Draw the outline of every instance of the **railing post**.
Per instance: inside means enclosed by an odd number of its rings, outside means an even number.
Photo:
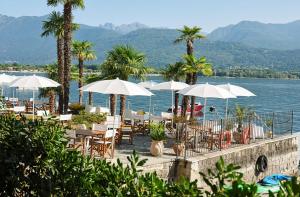
[[[221,119],[221,133],[219,133],[219,149],[222,150],[222,137],[220,136],[224,135],[223,127],[224,129],[223,124],[223,119]]]
[[[275,113],[273,111],[272,118],[272,134],[271,138],[273,139],[274,135],[274,121]]]
[[[293,133],[293,109],[291,112],[291,136]]]

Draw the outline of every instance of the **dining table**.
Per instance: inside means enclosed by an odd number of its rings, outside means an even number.
[[[89,142],[90,138],[92,141],[94,137],[98,138],[102,138],[105,134],[106,131],[99,131],[84,129],[77,129],[76,131],[75,129],[76,137],[79,138],[80,138],[80,142],[82,146],[82,152],[83,154],[87,154],[88,149],[90,145],[89,146]],[[92,153],[92,146],[91,148],[91,155]]]

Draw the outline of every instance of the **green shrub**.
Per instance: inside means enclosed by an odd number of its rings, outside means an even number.
[[[151,139],[156,141],[160,141],[164,140],[166,136],[165,135],[164,129],[164,125],[160,123],[159,124],[155,124],[154,123],[150,124],[150,135]]]
[[[99,123],[99,124],[105,121],[106,119],[106,114],[98,114],[86,113],[85,111],[81,111],[78,115],[74,115],[72,119],[73,124],[85,124],[86,126],[91,128],[91,124],[94,123]]]
[[[80,104],[81,103],[72,103],[69,105],[69,109],[75,114],[77,114],[81,111],[85,109],[85,106]]]
[[[180,196],[200,196],[201,192],[197,187],[196,181],[191,183],[187,180],[177,183],[168,183],[157,176],[156,173],[150,173],[142,174],[139,168],[145,164],[146,160],[140,160],[135,152],[128,158],[129,164],[127,165],[122,164],[119,160],[113,164],[104,160],[91,159],[89,156],[83,156],[79,151],[71,151],[66,149],[67,140],[63,128],[55,122],[49,121],[45,122],[37,121],[33,123],[26,120],[22,117],[21,120],[17,120],[12,116],[0,116],[0,189],[0,196]]]

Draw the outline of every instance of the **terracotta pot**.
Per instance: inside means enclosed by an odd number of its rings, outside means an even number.
[[[174,153],[178,156],[182,155],[183,151],[184,151],[185,147],[184,143],[175,143],[173,146]]]
[[[241,143],[242,141],[242,132],[233,132],[233,139],[234,139],[236,143]]]
[[[164,146],[163,141],[154,141],[154,139],[151,143],[150,152],[153,156],[161,156],[163,153]]]

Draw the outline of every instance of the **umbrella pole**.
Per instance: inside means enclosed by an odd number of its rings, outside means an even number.
[[[151,111],[151,107],[152,101],[151,96],[150,94],[149,103],[149,125],[150,123],[150,119]]]
[[[33,113],[32,111],[33,117],[33,122],[34,120],[34,108],[35,110],[34,101],[34,89],[33,91],[33,100],[32,109]]]
[[[204,105],[204,109],[203,118],[203,122],[205,122],[205,117],[206,119],[205,115],[206,117],[206,108],[207,102],[207,98],[205,98]]]
[[[173,109],[174,103],[174,92],[172,89],[172,106],[171,107],[172,111],[171,109],[172,113],[172,118],[171,125],[172,131],[173,133],[173,129],[174,115],[174,107]]]
[[[225,115],[225,119],[227,119],[228,105],[229,99],[227,97],[226,102]]]

